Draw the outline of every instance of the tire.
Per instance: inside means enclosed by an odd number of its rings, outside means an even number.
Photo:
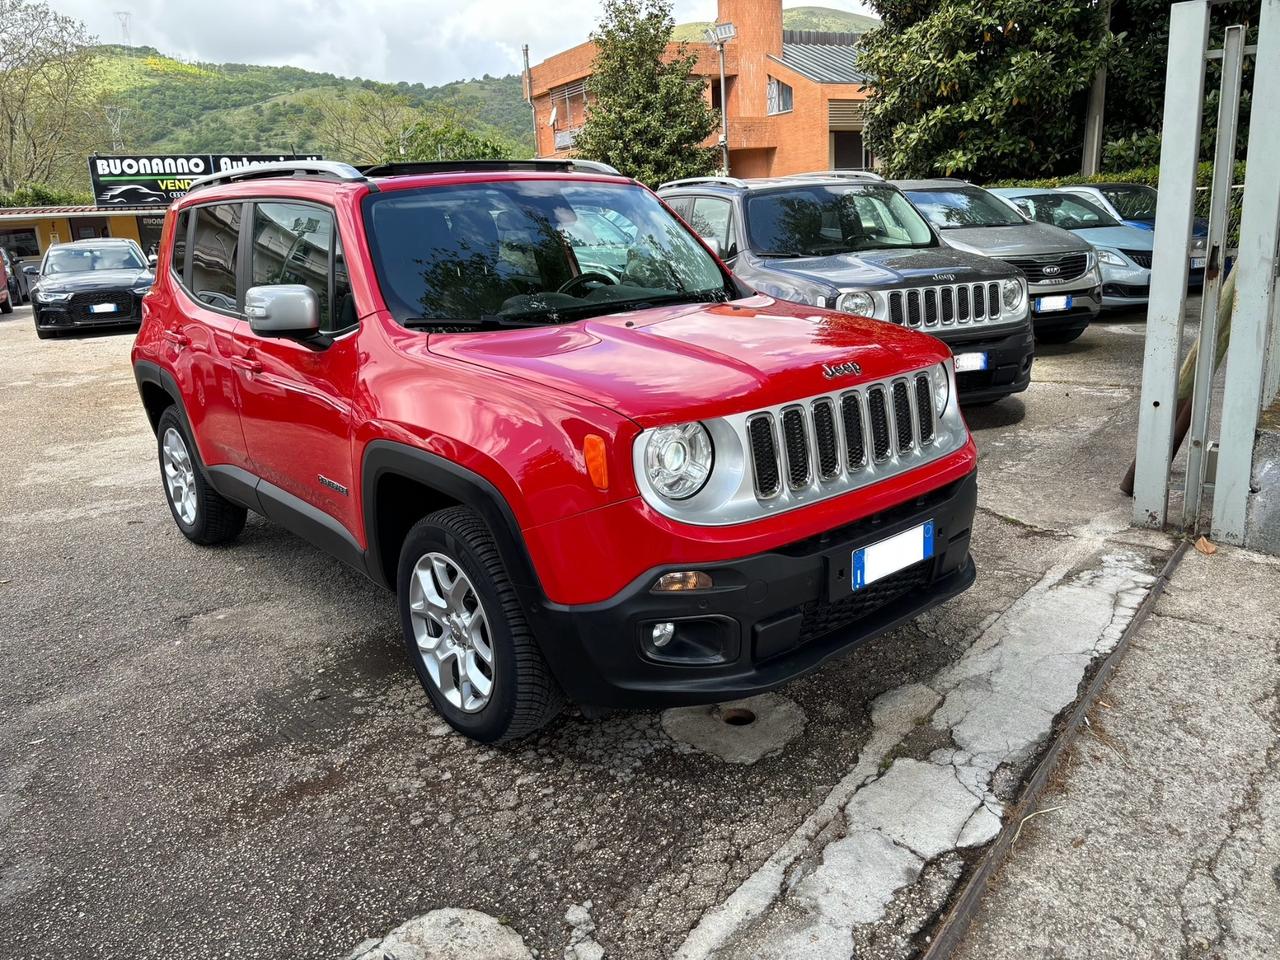
[[[1042,333],[1036,333],[1035,338],[1038,343],[1057,345],[1069,343],[1078,339],[1088,327],[1081,327],[1077,329],[1058,330]]]
[[[4,302],[0,304],[0,313],[7,315],[13,313],[14,307],[11,299],[7,297]]]
[[[236,538],[244,527],[247,513],[245,508],[226,499],[210,486],[205,478],[198,454],[176,409],[170,405],[160,416],[156,430],[161,478],[167,501],[176,524],[187,539],[202,546],[228,542]]]
[[[397,597],[406,649],[423,688],[438,712],[457,731],[484,744],[519,739],[543,727],[563,709],[565,700],[540,651],[488,527],[472,509],[453,506],[425,517],[410,530],[402,547],[397,574]]]

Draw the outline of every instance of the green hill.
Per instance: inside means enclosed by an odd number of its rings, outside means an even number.
[[[436,87],[403,83],[388,85],[294,68],[238,64],[186,63],[167,57],[150,47],[99,46],[96,86],[102,94],[126,110],[122,132],[127,151],[182,152],[314,152],[318,146],[308,135],[316,115],[309,102],[313,97],[337,97],[364,88],[390,87],[417,106],[452,106],[474,123],[477,132],[498,137],[532,153],[532,122],[518,75],[457,81]]]
[[[804,6],[783,9],[783,28],[790,30],[808,30],[830,32],[863,32],[879,25],[879,20],[874,17],[821,6]],[[705,29],[710,26],[710,22],[695,22],[677,25],[673,34],[673,40],[684,42],[703,41]]]

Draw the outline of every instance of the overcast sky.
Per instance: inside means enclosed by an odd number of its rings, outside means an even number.
[[[533,63],[584,40],[599,19],[600,0],[184,0],[50,0],[51,7],[82,20],[103,42],[120,42],[123,34],[113,11],[129,9],[131,43],[152,46],[172,55],[209,61],[290,65],[347,76],[434,85],[457,79],[519,72],[522,44],[528,43]],[[676,22],[714,19],[716,0],[675,0]],[[822,5],[866,13],[869,5],[859,0],[818,0]],[[784,2],[784,6],[804,5],[804,0]]]

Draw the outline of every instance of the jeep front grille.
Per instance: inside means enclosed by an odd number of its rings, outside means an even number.
[[[778,413],[762,411],[747,416],[750,463],[756,495],[764,501],[784,493],[779,477],[785,476],[788,491],[804,491],[841,483],[858,473],[896,459],[901,464],[924,458],[937,433],[936,413],[932,405],[933,386],[929,373],[921,372],[814,399],[805,404],[788,404]]]
[[[889,319],[895,323],[918,329],[935,330],[941,328],[1002,323],[999,283],[989,282],[925,287],[916,289],[891,291],[888,295]]]

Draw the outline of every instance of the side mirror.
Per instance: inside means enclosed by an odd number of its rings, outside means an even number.
[[[318,299],[314,291],[304,285],[289,284],[251,287],[247,292],[245,299],[245,310],[252,331],[259,336],[278,338],[288,337],[305,338],[318,336],[320,327]]]
[[[1034,213],[1030,204],[1025,201],[1020,201],[1016,203],[1016,205],[1019,211],[1028,218],[1034,218]]]
[[[704,242],[718,258],[724,259],[724,249],[718,238],[703,236],[701,238]]]
[[[24,274],[30,277],[38,277],[40,272],[39,264],[33,263],[27,263],[22,265],[21,269]]]
[[[158,262],[158,256],[154,253],[147,256],[147,262],[149,266],[154,268]]]

